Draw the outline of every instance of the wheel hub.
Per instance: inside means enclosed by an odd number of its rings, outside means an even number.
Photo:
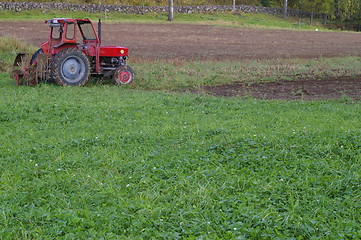
[[[126,83],[130,80],[131,76],[131,74],[127,71],[122,71],[119,75],[119,80],[122,82]]]
[[[62,67],[62,72],[65,78],[66,78],[69,80],[75,80],[83,76],[84,72],[84,67],[82,63],[75,58],[73,57],[68,59],[64,62],[64,63]]]

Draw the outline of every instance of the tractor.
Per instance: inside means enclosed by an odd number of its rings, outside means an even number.
[[[62,18],[55,18],[44,22],[50,26],[50,32],[48,40],[40,45],[41,48],[30,57],[23,53],[18,53],[13,65],[21,69],[14,70],[12,75],[16,82],[16,85],[35,85],[42,81],[54,80],[58,85],[65,86],[83,86],[88,82],[90,75],[100,75],[114,79],[114,84],[121,85],[133,82],[135,76],[134,71],[126,62],[128,55],[128,48],[119,46],[101,46],[101,21],[98,22],[98,35],[92,23],[89,19]]]

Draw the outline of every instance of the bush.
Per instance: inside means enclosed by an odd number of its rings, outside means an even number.
[[[261,3],[263,7],[270,7],[270,0],[261,0]]]

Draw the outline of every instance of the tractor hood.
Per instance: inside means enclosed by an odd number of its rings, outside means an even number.
[[[115,57],[124,56],[128,56],[128,48],[119,46],[100,46],[100,56],[105,57]]]

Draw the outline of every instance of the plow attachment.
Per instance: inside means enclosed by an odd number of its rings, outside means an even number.
[[[36,68],[35,70],[31,68],[25,68],[22,70],[13,70],[11,76],[15,81],[15,84],[18,86],[24,85],[27,86],[34,86],[38,84],[39,82],[37,77],[36,76]]]
[[[38,50],[35,54],[31,55],[23,53],[19,53],[14,60],[14,64],[15,70],[12,71],[11,76],[14,79],[17,86],[25,85],[26,86],[34,86],[38,84],[40,80],[46,79],[48,75],[47,73],[48,67],[48,57]]]

